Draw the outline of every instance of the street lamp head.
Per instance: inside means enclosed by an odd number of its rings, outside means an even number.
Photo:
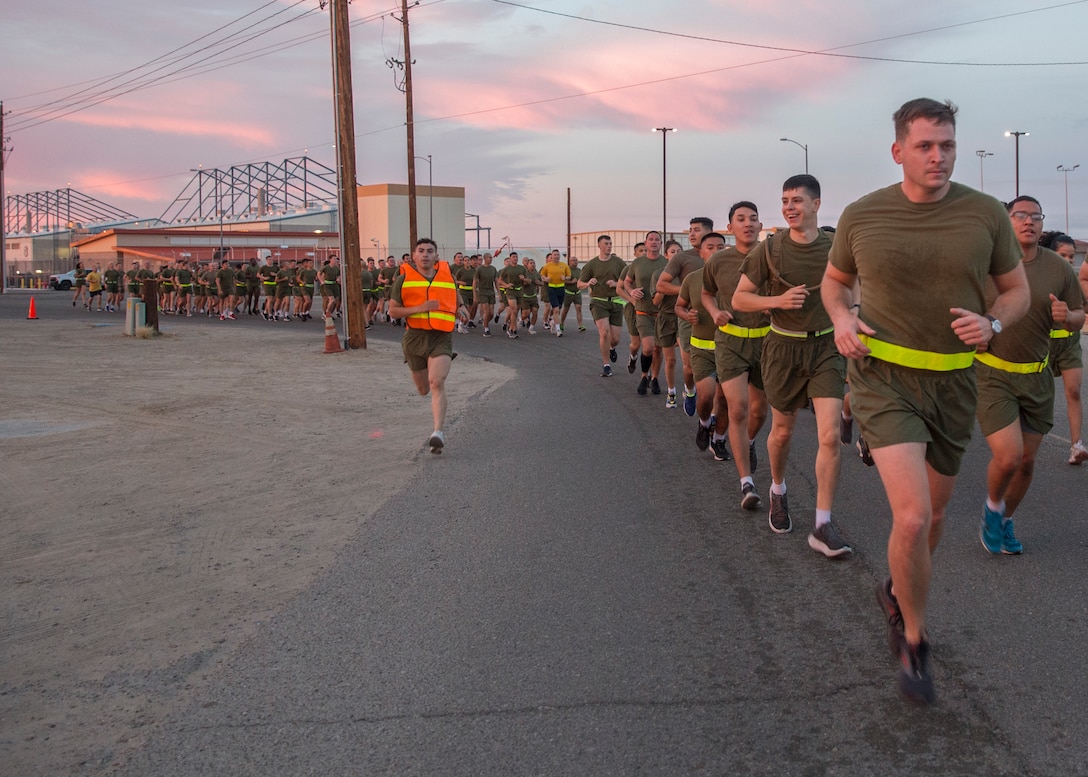
[[[1005,137],[1014,137],[1014,136],[1018,138],[1024,136],[1029,136],[1031,133],[1024,131],[1006,131],[1004,134]]]

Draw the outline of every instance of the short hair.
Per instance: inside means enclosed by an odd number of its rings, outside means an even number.
[[[602,234],[597,238],[597,242],[598,246],[600,244],[602,240],[607,240],[611,241],[612,240],[611,236],[606,234]]]
[[[821,196],[821,189],[818,180],[813,176],[809,174],[799,174],[787,178],[782,187],[783,192],[801,189],[805,190],[813,199],[819,199]]]
[[[700,247],[707,239],[711,238],[715,238],[720,239],[724,244],[725,238],[721,233],[715,232],[710,232],[703,235],[700,241]]]
[[[1013,211],[1016,204],[1023,202],[1029,202],[1033,203],[1042,209],[1041,203],[1034,197],[1027,195],[1019,195],[1008,203],[1006,207],[1009,214]]]
[[[917,98],[904,103],[893,115],[896,140],[901,141],[907,137],[911,123],[917,119],[924,118],[938,124],[950,124],[955,129],[955,117],[959,108],[949,100],[941,102],[928,98]]]
[[[714,230],[714,222],[710,217],[699,216],[691,219],[690,218],[689,225],[701,224],[709,230]]]
[[[758,209],[756,205],[749,201],[738,201],[731,206],[728,213],[728,221],[731,222],[737,210],[744,208],[750,209],[758,215]]]
[[[422,237],[416,240],[414,247],[418,247],[421,245],[428,244],[434,247],[437,253],[438,248],[436,242],[432,239],[428,237]]]
[[[651,230],[646,233],[645,237],[648,238],[651,234],[655,234],[659,236],[660,238],[661,234],[659,231],[655,230]]]
[[[636,251],[641,247],[645,247],[645,243],[643,242],[639,242],[634,245],[633,250]]]

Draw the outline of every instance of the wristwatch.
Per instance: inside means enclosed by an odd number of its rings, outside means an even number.
[[[985,317],[990,321],[993,334],[1000,334],[1003,328],[1000,320],[990,314],[986,314]]]

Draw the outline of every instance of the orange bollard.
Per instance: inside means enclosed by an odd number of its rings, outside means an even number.
[[[38,318],[36,311],[35,301],[33,295],[30,299],[29,308],[27,318],[27,320],[37,320]]]
[[[325,318],[325,343],[324,354],[344,352],[339,340],[338,332],[334,320],[330,316]]]

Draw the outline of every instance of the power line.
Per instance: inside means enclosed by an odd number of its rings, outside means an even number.
[[[821,56],[892,63],[973,67],[1025,67],[1085,65],[1088,61],[1058,62],[977,63],[956,61],[916,60],[840,53],[845,49],[968,26],[1071,6],[1084,4],[1087,0],[1075,0],[1050,6],[1015,12],[964,22],[824,49],[812,50],[768,45],[675,32],[593,18],[530,6],[510,0],[491,0],[496,3],[531,11],[600,25],[698,41],[716,43],[740,47],[782,52],[806,56]]]

